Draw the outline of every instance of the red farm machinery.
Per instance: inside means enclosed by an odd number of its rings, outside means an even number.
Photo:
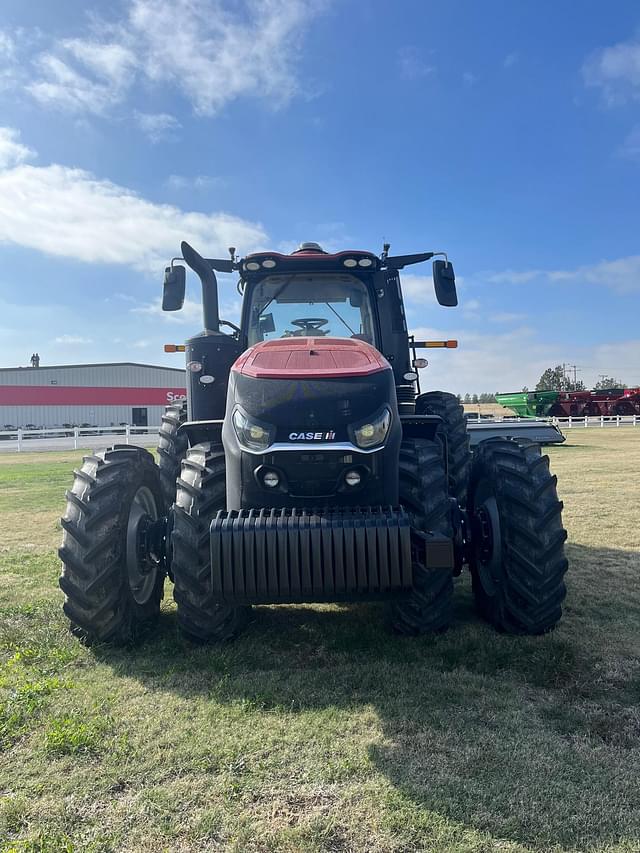
[[[420,389],[415,349],[428,345],[408,334],[399,271],[435,257],[433,252],[395,256],[358,250],[327,253],[316,243],[305,243],[294,253],[258,252],[242,258],[206,259],[183,241],[181,256],[165,271],[163,310],[176,311],[184,307],[186,266],[196,273],[202,285],[203,330],[174,348],[186,352],[187,404],[171,406],[163,419],[157,461],[146,449],[121,445],[86,457],[68,493],[61,551],[64,610],[74,632],[87,642],[128,642],[158,617],[166,578],[171,579],[181,634],[197,642],[231,640],[244,629],[253,605],[305,602],[383,600],[388,626],[400,635],[442,631],[453,614],[453,578],[468,567],[479,612],[499,630],[515,634],[543,634],[558,624],[565,592],[564,530],[554,476],[536,444],[503,435],[479,442],[472,452],[462,407],[453,393]],[[234,274],[243,300],[239,324],[220,319],[216,272]],[[433,277],[438,303],[450,307],[458,305],[453,267],[447,257],[433,261]]]

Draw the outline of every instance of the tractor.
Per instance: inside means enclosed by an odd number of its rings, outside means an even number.
[[[453,615],[453,578],[469,567],[478,611],[501,632],[540,635],[557,625],[565,592],[564,531],[554,477],[535,443],[496,436],[470,447],[464,411],[453,393],[420,389],[418,349],[455,346],[454,341],[418,341],[408,332],[399,272],[443,252],[390,256],[388,243],[379,256],[366,250],[327,253],[316,243],[304,243],[293,253],[259,252],[239,258],[232,247],[227,259],[206,259],[186,242],[165,271],[162,308],[177,312],[184,304],[187,266],[201,281],[204,331],[166,350],[186,352],[187,400],[167,408],[159,434],[158,461],[146,449],[119,445],[86,457],[67,496],[61,551],[64,610],[74,633],[86,642],[128,643],[143,633],[158,617],[166,576],[172,580],[179,630],[195,642],[232,640],[244,629],[254,605],[383,600],[386,624],[398,634],[415,635],[446,630]],[[242,303],[240,324],[220,319],[216,273],[237,274]],[[441,307],[458,305],[453,265],[445,255],[432,261],[435,293]]]

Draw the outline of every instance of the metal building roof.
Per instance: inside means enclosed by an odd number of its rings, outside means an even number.
[[[25,371],[34,372],[49,369],[69,369],[82,368],[105,367],[124,367],[129,366],[147,368],[145,369],[166,370],[184,373],[184,368],[175,368],[163,365],[154,365],[131,362],[110,362],[108,363],[96,363],[53,365],[45,364],[38,367],[25,366],[13,367],[0,367],[0,373],[11,371]]]

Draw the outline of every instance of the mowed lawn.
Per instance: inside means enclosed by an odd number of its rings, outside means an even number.
[[[466,576],[456,586],[457,621],[444,636],[400,639],[384,633],[379,605],[258,608],[249,630],[233,645],[197,648],[178,639],[170,583],[157,633],[136,649],[86,649],[69,636],[61,611],[56,550],[64,494],[81,454],[0,455],[0,851],[401,851],[640,850],[640,429],[572,430],[565,446],[549,450],[569,529],[569,590],[564,620],[555,632],[539,639],[501,636],[476,618]]]

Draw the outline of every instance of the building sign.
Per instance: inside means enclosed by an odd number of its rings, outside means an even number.
[[[5,385],[0,387],[0,405],[11,406],[130,406],[163,406],[186,399],[186,388],[123,387],[43,386],[21,386]]]

